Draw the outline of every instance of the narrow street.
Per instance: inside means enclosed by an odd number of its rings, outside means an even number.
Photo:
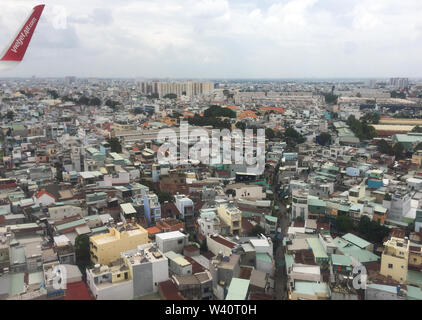
[[[275,274],[275,298],[278,300],[288,300],[287,287],[287,278],[285,266],[284,249],[282,242],[283,238],[286,236],[289,223],[288,211],[285,205],[281,200],[277,188],[277,182],[276,176],[274,176],[272,185],[272,189],[274,197],[274,206],[279,206],[278,215],[278,222],[281,229],[281,238],[276,249],[275,256],[276,265]],[[278,173],[279,166],[277,166],[275,172]]]

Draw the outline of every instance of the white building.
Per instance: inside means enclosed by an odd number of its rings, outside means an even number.
[[[176,253],[180,253],[180,255],[183,251],[183,249],[188,243],[188,235],[185,234],[179,231],[172,231],[174,232],[169,232],[156,234],[155,238],[158,247],[161,252],[165,253],[169,251],[173,251]]]

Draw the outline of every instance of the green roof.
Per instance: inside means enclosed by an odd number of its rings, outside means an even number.
[[[415,222],[419,222],[422,223],[422,210],[418,209],[417,211],[416,209],[416,217]]]
[[[422,290],[418,287],[411,286],[407,286],[407,300],[422,300]]]
[[[26,262],[25,251],[24,247],[11,247],[10,250],[10,263],[11,265],[18,264],[22,264]]]
[[[278,219],[279,218],[268,215],[265,215],[265,219],[271,222],[277,223]]]
[[[256,253],[256,259],[264,262],[271,263],[272,263],[272,260],[268,253]]]
[[[74,221],[57,226],[56,227],[57,230],[59,231],[70,228],[79,226],[86,223],[85,219],[81,219]]]
[[[14,274],[10,274],[9,277],[9,296],[20,294],[24,292],[25,292],[25,286],[24,277],[24,273],[18,273]]]
[[[353,245],[351,246],[353,247],[345,247],[340,249],[340,250],[344,255],[348,255],[356,260],[361,263],[365,263],[377,261],[380,259],[378,256],[371,252],[367,250],[363,249],[361,249]]]
[[[311,248],[316,259],[328,259],[328,255],[327,255],[325,250],[320,241],[319,238],[307,238],[306,240]]]
[[[409,284],[420,286],[422,285],[422,272],[415,271],[411,270],[408,270],[406,282]]]
[[[313,206],[326,207],[326,205],[325,201],[321,200],[317,198],[314,198],[308,197],[308,204],[309,206]]]
[[[294,288],[293,292],[296,293],[310,295],[314,296],[318,293],[329,293],[329,290],[327,284],[322,282],[322,283],[311,282],[299,281],[295,281]]]
[[[342,237],[343,239],[355,245],[360,248],[365,248],[370,245],[371,245],[371,243],[353,234],[349,233]]]
[[[389,292],[395,294],[397,293],[397,287],[388,285],[374,284],[369,284],[366,286],[373,289],[377,289],[377,290]]]
[[[294,258],[293,255],[285,254],[285,256],[286,268],[288,269],[292,266],[294,262]]]
[[[237,278],[232,278],[232,280],[228,289],[228,294],[227,292],[226,300],[246,300],[249,286],[250,280],[243,279]]]
[[[331,255],[332,263],[333,265],[346,266],[351,266],[352,264],[352,262],[349,256],[341,255],[337,254],[333,254]]]

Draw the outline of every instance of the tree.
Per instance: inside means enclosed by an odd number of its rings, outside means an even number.
[[[346,215],[338,215],[336,218],[336,227],[339,232],[344,233],[351,231],[353,228],[353,222],[350,216]]]
[[[204,117],[221,117],[236,118],[236,112],[228,108],[224,108],[217,105],[213,105],[204,111]]]
[[[383,239],[389,234],[390,230],[390,229],[374,221],[371,221],[367,216],[363,215],[360,220],[357,228],[362,237],[366,239],[370,242],[378,243],[382,243]]]
[[[380,115],[379,114],[374,112],[369,112],[371,113],[366,113],[362,118],[361,120],[364,122],[370,123],[373,124],[378,124],[380,119]]]
[[[208,249],[206,241],[202,241],[201,245],[200,246],[200,252],[203,253],[208,252]]]
[[[338,96],[330,93],[326,93],[325,95],[324,93],[325,102],[328,104],[337,104],[338,100]]]
[[[109,139],[106,141],[110,144],[111,152],[121,153],[122,151],[122,147],[118,138],[117,137],[113,137]]]
[[[326,146],[331,144],[331,135],[328,133],[324,132],[319,135],[319,140],[320,144]]]
[[[259,225],[258,224],[256,225],[249,231],[248,236],[251,237],[258,236],[260,234],[264,234],[265,232],[264,228],[263,228]]]
[[[47,92],[51,97],[52,99],[56,99],[60,96],[59,95],[56,90],[48,90]]]
[[[266,128],[265,130],[265,134],[266,138],[269,138],[267,139],[272,140],[275,136],[274,130],[270,128]]]
[[[396,143],[393,148],[393,150],[396,160],[402,159],[403,157],[403,153],[405,149],[403,145],[400,143]]]
[[[243,122],[240,121],[235,124],[236,128],[237,128],[243,131],[246,129],[246,124]]]
[[[300,144],[304,142],[305,142],[305,138],[297,131],[293,128],[292,127],[288,127],[285,131],[285,136],[289,144],[296,144],[294,143]]]
[[[81,96],[78,101],[79,104],[82,105],[89,105],[90,100],[89,98],[85,96]]]
[[[384,196],[384,200],[387,201],[391,201],[392,199],[391,195],[388,193],[387,192]]]
[[[422,133],[422,127],[421,127],[418,125],[414,127],[411,132],[418,133]]]
[[[170,193],[166,191],[159,191],[157,194],[160,203],[163,203],[167,201],[167,202],[171,202],[173,199],[173,195]]]
[[[82,235],[78,235],[75,239],[75,249],[76,265],[77,265],[84,276],[86,275],[86,268],[92,267],[92,263],[90,257],[90,246],[89,235],[85,234],[80,234]]]
[[[57,181],[62,182],[63,180],[63,164],[61,162],[57,162],[55,163],[56,173],[56,177]]]
[[[105,102],[106,107],[107,106],[108,106],[114,110],[112,111],[116,111],[118,106],[120,105],[120,103],[116,101],[109,99]]]
[[[89,104],[89,105],[94,106],[100,106],[102,102],[98,97],[94,97],[90,99]]]
[[[414,149],[415,151],[422,150],[422,142],[418,144]]]
[[[173,93],[168,93],[170,94],[166,94],[163,98],[168,99],[177,99],[177,95]]]
[[[389,155],[393,155],[394,153],[392,146],[385,140],[383,139],[379,141],[378,140],[377,147],[378,151],[381,153]]]
[[[14,113],[14,112],[10,110],[6,113],[6,117],[9,121],[13,121],[14,119],[15,114]]]

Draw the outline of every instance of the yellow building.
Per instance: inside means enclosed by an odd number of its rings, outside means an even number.
[[[406,280],[408,270],[409,248],[409,240],[393,237],[384,243],[384,250],[381,259],[381,267],[380,274],[384,275],[397,281],[403,284]]]
[[[349,190],[349,201],[354,203],[357,204],[359,200],[364,198],[366,194],[366,188],[364,183],[361,184],[361,185],[353,187],[353,188]]]
[[[107,265],[112,261],[120,258],[120,253],[131,250],[136,249],[139,245],[148,243],[148,232],[143,228],[137,224],[128,224],[119,227],[110,229],[109,233],[90,237],[90,247],[91,261],[95,264],[102,264]]]
[[[242,225],[241,221],[242,215],[240,210],[231,202],[226,201],[222,200],[218,201],[217,199],[217,213],[220,218],[230,227],[230,233],[234,235],[240,235],[242,231]]]

